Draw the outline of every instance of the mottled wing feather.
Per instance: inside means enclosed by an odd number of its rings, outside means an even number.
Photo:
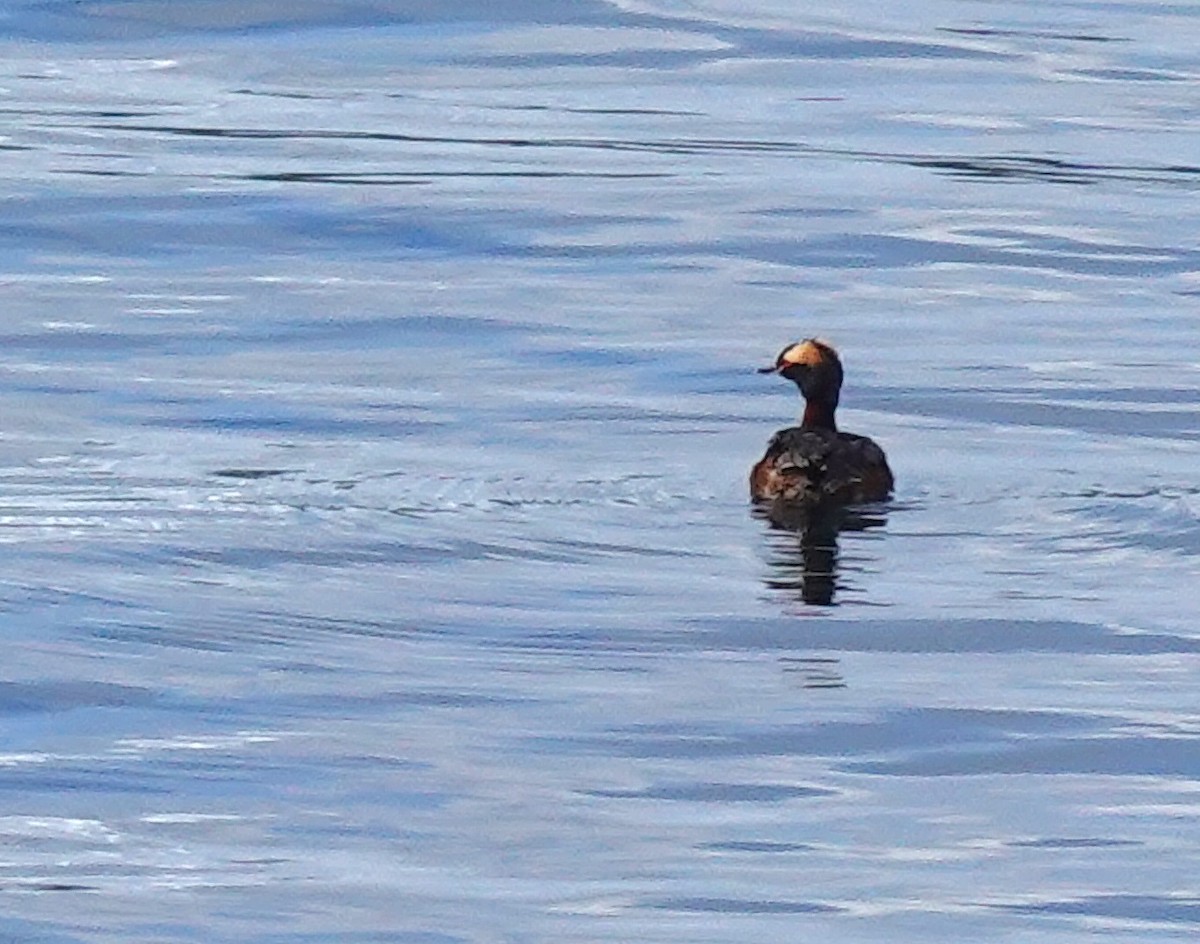
[[[794,427],[777,432],[770,441],[763,459],[752,470],[750,484],[753,499],[805,504],[828,502],[850,504],[884,499],[891,493],[894,482],[881,448],[869,438],[825,430]]]

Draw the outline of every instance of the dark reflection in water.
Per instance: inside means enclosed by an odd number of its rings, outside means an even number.
[[[785,672],[799,676],[803,687],[807,689],[834,689],[846,687],[846,681],[841,671],[840,658],[825,656],[803,656],[801,657],[781,657],[780,661]]]
[[[886,516],[883,512],[841,507],[806,508],[773,503],[754,506],[753,514],[767,521],[772,532],[767,562],[770,570],[763,582],[769,589],[795,593],[803,603],[816,605],[833,605],[838,587],[838,535],[844,531],[863,531],[886,524]]]
[[[585,135],[427,134],[396,130],[292,127],[282,128],[144,123],[126,120],[84,121],[83,125],[89,132],[115,132],[170,137],[244,140],[361,142],[403,147],[415,145],[465,146],[524,151],[613,152],[680,157],[754,154],[820,160],[838,158],[866,163],[901,164],[976,182],[1029,182],[1087,185],[1116,181],[1155,184],[1193,190],[1200,186],[1200,166],[1190,162],[1096,161],[1070,160],[1052,156],[998,152],[964,153],[834,147],[796,138],[754,138],[678,136],[633,137]],[[385,185],[422,183],[444,177],[595,177],[603,179],[668,179],[678,176],[677,165],[659,170],[601,171],[571,167],[505,170],[469,169],[438,170],[426,168],[401,172],[322,170],[213,175],[264,182]],[[66,112],[81,117],[115,119],[153,117],[158,113],[148,111],[135,113]],[[40,109],[7,109],[0,113],[39,115],[53,114]],[[597,109],[600,114],[642,114],[647,110]],[[537,110],[584,113],[588,110],[534,106]],[[276,93],[241,90],[240,94],[272,95]],[[89,173],[89,168],[75,168],[62,173]],[[511,106],[483,106],[511,111]],[[689,112],[662,112],[684,116]]]
[[[1092,896],[1021,903],[987,904],[992,908],[1018,913],[1041,915],[1075,915],[1177,924],[1200,924],[1200,900],[1193,896],[1113,894],[1102,894]]]

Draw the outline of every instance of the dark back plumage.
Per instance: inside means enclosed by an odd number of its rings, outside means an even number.
[[[753,468],[750,482],[752,499],[804,504],[852,504],[882,500],[889,496],[894,486],[894,479],[882,449],[871,438],[828,430],[793,427],[777,432],[769,442],[765,455]]]

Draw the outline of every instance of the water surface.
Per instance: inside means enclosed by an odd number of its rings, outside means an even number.
[[[0,688],[0,878],[9,940],[34,942],[243,941],[745,941],[1182,940],[1196,934],[1196,605],[1200,535],[1196,203],[1200,13],[1185,4],[923,2],[899,12],[709,3],[180,3],[12,3],[0,25],[3,322],[0,326],[0,629],[8,657]],[[796,415],[795,392],[754,372],[788,341],[817,333],[838,344],[848,369],[842,423],[884,444],[899,482],[894,502],[856,512],[817,541],[750,514],[744,476],[771,432]]]

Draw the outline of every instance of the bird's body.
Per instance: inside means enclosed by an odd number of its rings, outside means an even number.
[[[853,504],[882,500],[891,493],[894,481],[882,449],[869,437],[820,429],[807,429],[800,425],[779,431],[769,441],[765,455],[752,469],[750,483],[752,497],[757,500],[779,500],[791,503],[814,504],[822,503]]]
[[[838,431],[835,416],[842,380],[842,366],[833,347],[812,339],[790,345],[778,356],[775,365],[760,371],[780,374],[797,383],[807,402],[801,425],[778,431],[769,442],[764,456],[751,470],[750,490],[752,499],[803,506],[858,504],[883,500],[890,496],[895,482],[882,448],[868,437]]]

